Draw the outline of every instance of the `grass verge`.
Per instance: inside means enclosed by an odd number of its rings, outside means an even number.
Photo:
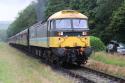
[[[28,56],[24,54],[18,50],[9,46],[8,45],[4,43],[0,43],[0,83],[71,83],[74,81],[71,81],[67,78],[66,78],[63,76],[55,72],[54,72],[52,68],[46,65],[41,63],[39,60]]]
[[[104,52],[98,52],[94,54],[91,56],[92,59],[103,62],[104,63],[118,66],[123,67],[125,67],[125,56],[120,55],[116,54],[111,55],[113,54],[108,54]]]
[[[125,78],[125,56],[120,55],[116,54],[112,55],[113,54],[108,54],[104,52],[97,52],[93,54],[90,59],[86,65],[88,67],[92,68],[96,70],[101,71],[108,74],[115,75],[116,76]]]

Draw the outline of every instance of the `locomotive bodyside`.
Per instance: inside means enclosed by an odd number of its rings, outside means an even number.
[[[29,28],[29,34],[30,32],[29,37],[29,42],[30,46],[34,46],[47,48],[48,47],[48,43],[47,30],[47,23],[42,23],[40,22],[36,24]]]

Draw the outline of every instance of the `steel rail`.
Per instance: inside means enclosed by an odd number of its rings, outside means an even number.
[[[83,76],[78,74],[74,72],[69,71],[71,70],[66,69],[62,69],[60,70],[64,72],[62,73],[66,73],[67,75],[79,80],[80,82],[81,83],[95,83],[95,82],[91,80],[86,78],[87,77],[83,77]]]
[[[95,74],[101,77],[109,79],[115,81],[119,83],[125,83],[125,79],[123,78],[117,77],[103,72],[92,69],[84,66],[83,65],[80,69],[83,71],[87,71]]]

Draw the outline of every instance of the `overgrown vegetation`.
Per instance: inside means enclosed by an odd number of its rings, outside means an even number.
[[[125,78],[125,64],[124,60],[125,62],[125,57],[121,55],[117,54],[112,55],[114,54],[108,54],[104,52],[96,52],[92,54],[90,58],[91,58],[88,62],[88,64],[86,66],[99,71],[109,74],[124,78]]]
[[[111,55],[113,54],[108,54],[104,52],[97,52],[93,53],[93,54],[90,58],[88,62],[89,63],[85,65],[88,67],[94,69],[98,71],[99,71],[112,75],[120,77],[125,78],[125,64],[124,60],[125,62],[125,57],[117,54]]]
[[[111,55],[113,54],[108,54],[104,52],[99,52],[95,53],[95,54],[91,56],[91,58],[97,61],[104,62],[102,63],[114,65],[122,67],[125,67],[125,57],[123,56],[121,56],[117,54]]]
[[[101,51],[105,50],[105,46],[103,42],[98,38],[93,36],[91,36],[90,39],[91,45],[95,52],[96,51]]]
[[[66,9],[70,9],[77,10],[81,12],[89,17],[89,26],[91,30],[91,35],[93,35],[97,37],[101,38],[101,40],[105,43],[106,43],[113,39],[117,39],[116,40],[125,42],[125,37],[124,39],[125,32],[124,26],[125,27],[124,21],[125,21],[124,13],[125,8],[125,4],[124,0],[48,0],[48,4],[46,8],[45,15],[46,13],[45,18],[46,20],[49,16],[58,11]],[[8,35],[10,36],[14,35],[20,31],[32,25],[36,22],[36,19],[35,8],[34,8],[36,4],[35,3],[33,4],[32,2],[32,4],[25,9],[25,10],[20,13],[18,18],[13,22],[8,30]]]

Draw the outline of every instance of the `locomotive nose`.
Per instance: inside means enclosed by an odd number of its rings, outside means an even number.
[[[63,38],[65,39],[61,38],[62,40],[62,42],[60,42],[60,46],[63,47],[84,47],[89,46],[89,38],[87,37],[66,37],[68,38]],[[61,41],[61,40],[60,39],[60,41]]]

